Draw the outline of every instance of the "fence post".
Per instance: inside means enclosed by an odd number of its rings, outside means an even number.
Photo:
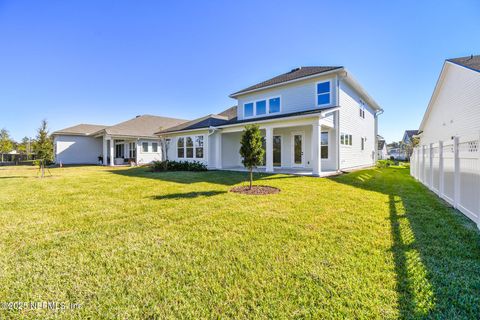
[[[430,148],[429,153],[429,169],[430,175],[429,180],[428,184],[429,182],[430,189],[433,189],[433,143],[430,143],[429,148]]]
[[[454,137],[454,207],[457,208],[459,203],[460,197],[460,176],[459,149],[459,139],[458,137]]]
[[[444,168],[443,149],[443,141],[439,141],[439,190],[438,188],[439,196],[442,197],[443,197],[444,191]]]
[[[425,177],[426,177],[425,168],[425,153],[426,147],[424,144],[422,147],[422,174],[421,181],[425,184],[426,184]]]

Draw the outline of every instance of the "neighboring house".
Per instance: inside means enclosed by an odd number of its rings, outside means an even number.
[[[385,140],[382,136],[378,135],[377,136],[377,145],[378,143],[377,152],[377,159],[382,160],[388,159],[389,158],[387,150],[387,145]]]
[[[160,131],[157,134],[169,140],[168,159],[173,160],[201,161],[211,169],[242,169],[242,164],[239,152],[241,134],[247,124],[258,124],[265,138],[264,147],[266,151],[264,168],[266,172],[283,171],[301,171],[318,176],[331,172],[347,169],[371,166],[375,164],[377,153],[377,127],[378,115],[383,111],[344,67],[301,67],[234,93],[229,96],[237,100],[237,107],[233,107],[219,114],[213,114]]]
[[[412,143],[412,140],[414,136],[418,134],[418,130],[406,130],[404,133],[402,140],[402,142],[406,145],[408,145]]]
[[[455,136],[464,137],[473,135],[478,136],[480,132],[480,55],[451,59],[445,61],[438,80],[419,129],[420,131],[420,145],[427,145],[441,141],[450,142]]]
[[[159,138],[154,133],[162,129],[178,125],[186,121],[185,120],[154,116],[150,115],[142,115],[121,123],[111,126],[82,124],[56,131],[52,134],[54,138],[54,148],[55,162],[65,164],[91,164],[118,165],[125,164],[131,161],[137,164],[143,164],[148,163],[154,160],[161,160],[162,156]]]

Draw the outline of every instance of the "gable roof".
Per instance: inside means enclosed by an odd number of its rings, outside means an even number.
[[[66,128],[53,132],[52,135],[68,134],[75,135],[89,135],[103,129],[107,127],[108,126],[103,125],[85,124],[81,124]]]
[[[455,58],[451,59],[447,59],[447,61],[463,66],[467,68],[475,71],[480,72],[480,55],[471,55],[471,56]]]
[[[303,67],[295,68],[288,72],[251,86],[231,94],[230,97],[234,97],[243,93],[279,84],[320,74],[338,69],[342,69],[342,66],[305,66]]]
[[[164,117],[149,115],[142,115],[134,118],[109,127],[103,129],[95,134],[99,133],[102,131],[107,134],[112,135],[130,136],[149,137],[156,137],[155,134],[158,131],[162,129],[172,127],[186,122],[187,120]]]

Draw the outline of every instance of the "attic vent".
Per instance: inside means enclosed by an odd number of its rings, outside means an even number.
[[[290,71],[291,73],[297,71],[301,69],[301,67],[296,67],[298,68],[295,68]]]
[[[136,118],[142,117],[141,116],[141,115],[137,115]]]

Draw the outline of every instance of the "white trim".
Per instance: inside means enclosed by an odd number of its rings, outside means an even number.
[[[304,168],[305,166],[305,131],[294,131],[292,132],[291,133],[291,167],[294,168]],[[295,135],[301,135],[302,137],[302,153],[301,157],[302,163],[298,165],[295,162],[295,146],[294,139]]]
[[[273,96],[265,97],[258,99],[254,100],[250,100],[243,103],[242,109],[243,115],[243,119],[251,119],[272,115],[281,114],[282,112],[282,102],[283,100],[281,95],[277,95]],[[270,112],[270,99],[280,98],[280,110],[277,112]],[[263,101],[265,101],[265,113],[260,115],[258,115],[257,110],[257,103]],[[245,113],[245,105],[247,105],[248,104],[253,104],[253,115],[251,116],[246,116]]]
[[[322,107],[327,106],[332,104],[332,94],[333,96],[332,87],[333,89],[332,83],[332,79],[327,79],[329,80],[324,80],[315,82],[315,106],[318,107]],[[320,95],[318,92],[318,84],[325,83],[328,82],[329,84],[329,93],[328,91],[329,97],[329,102],[324,104],[318,104],[318,96]],[[325,95],[327,93],[321,93],[321,95]]]

